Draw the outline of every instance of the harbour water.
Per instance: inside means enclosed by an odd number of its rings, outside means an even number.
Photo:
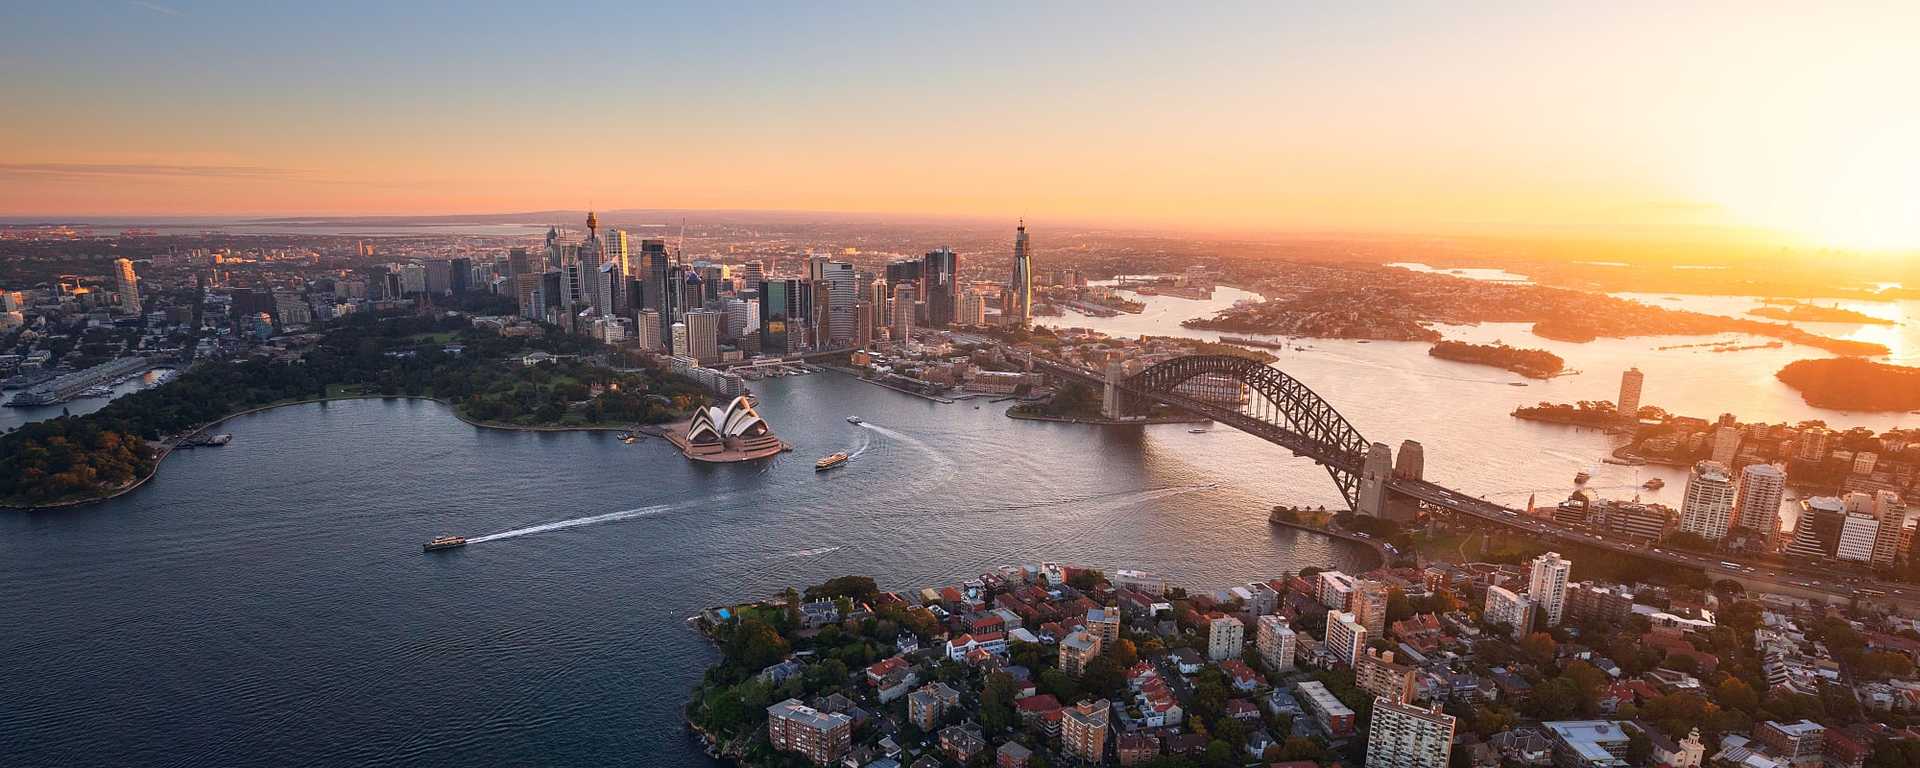
[[[1223,429],[1192,435],[1184,425],[1108,428],[1009,420],[985,400],[937,404],[830,373],[756,381],[763,415],[798,449],[765,464],[692,465],[659,439],[626,446],[609,433],[508,433],[469,427],[428,401],[350,401],[282,408],[231,421],[232,446],[174,454],[149,486],[109,503],[42,513],[0,513],[0,703],[0,765],[309,765],[606,764],[696,766],[709,763],[680,729],[677,708],[712,653],[680,620],[700,608],[852,573],[874,574],[887,589],[944,584],[1000,564],[1056,560],[1157,570],[1190,587],[1217,587],[1309,566],[1360,567],[1367,556],[1350,545],[1264,523],[1271,504],[1333,504],[1339,499],[1323,470],[1247,435]],[[1732,353],[1656,349],[1701,338],[1605,340],[1577,345],[1535,339],[1521,326],[1445,328],[1448,337],[1551,349],[1584,373],[1537,383],[1494,369],[1429,358],[1424,345],[1306,340],[1277,364],[1325,396],[1371,440],[1424,442],[1428,477],[1509,503],[1563,498],[1582,469],[1600,493],[1626,497],[1653,476],[1668,483],[1645,497],[1674,505],[1685,484],[1678,469],[1602,465],[1613,438],[1599,432],[1511,419],[1515,404],[1613,398],[1620,370],[1635,364],[1647,373],[1647,402],[1685,413],[1888,427],[1916,417],[1813,410],[1771,376],[1781,363],[1819,353],[1793,347]],[[1222,288],[1207,302],[1148,296],[1145,314],[1061,320],[1118,334],[1188,334],[1177,322],[1250,295]],[[420,543],[445,532],[473,538],[464,549],[423,555]],[[813,460],[839,450],[854,455],[847,467],[816,474]]]
[[[701,608],[850,574],[873,574],[889,589],[944,584],[1000,564],[1053,560],[1155,569],[1193,586],[1217,586],[1312,565],[1355,567],[1371,560],[1363,549],[1264,522],[1286,484],[1213,449],[1182,427],[1112,430],[1009,420],[992,404],[935,404],[830,373],[758,381],[762,412],[797,451],[760,465],[693,465],[659,439],[624,445],[611,434],[498,432],[466,426],[432,401],[348,401],[281,408],[231,421],[230,447],[174,454],[147,488],[98,506],[0,517],[0,651],[10,671],[0,677],[0,765],[707,765],[679,725],[678,709],[712,652],[681,620]],[[445,532],[473,537],[469,547],[423,555],[420,543]],[[845,468],[816,474],[812,461],[836,450],[856,455]]]

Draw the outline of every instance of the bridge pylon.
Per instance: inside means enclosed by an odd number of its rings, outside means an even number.
[[[1388,517],[1389,485],[1394,471],[1392,450],[1384,443],[1374,441],[1367,452],[1361,472],[1355,509],[1356,514],[1375,517]]]
[[[1126,376],[1123,363],[1118,359],[1108,361],[1104,373],[1101,411],[1103,419],[1116,420],[1124,416],[1124,407],[1119,386]]]

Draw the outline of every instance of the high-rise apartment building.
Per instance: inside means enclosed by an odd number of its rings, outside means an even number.
[[[1383,582],[1370,580],[1355,580],[1353,584],[1353,590],[1348,600],[1348,610],[1354,614],[1356,621],[1366,628],[1375,637],[1383,636],[1387,625],[1387,607],[1389,600],[1389,586]]]
[[[1366,768],[1446,768],[1449,764],[1456,719],[1437,708],[1429,709],[1380,697],[1375,701],[1366,750]]]
[[[1209,622],[1209,634],[1208,653],[1210,660],[1221,661],[1240,657],[1244,644],[1245,627],[1238,619],[1228,616],[1215,616]]]
[[[1644,376],[1635,366],[1622,373],[1618,399],[1616,404],[1617,412],[1623,420],[1636,420],[1640,405]]]
[[[1512,628],[1512,637],[1517,640],[1531,634],[1533,623],[1533,611],[1531,602],[1525,597],[1497,585],[1488,586],[1483,609],[1483,619],[1490,624],[1506,623]]]
[[[1779,514],[1785,491],[1786,474],[1779,467],[1769,464],[1752,464],[1742,469],[1734,520],[1734,524],[1742,528],[1757,531],[1771,538],[1780,535]]]
[[[816,765],[826,766],[839,762],[850,751],[853,726],[852,718],[842,713],[826,713],[807,706],[798,699],[789,699],[768,707],[768,738],[774,750],[800,753]]]
[[[1741,442],[1741,433],[1737,427],[1729,425],[1722,425],[1715,428],[1713,435],[1713,444],[1711,459],[1716,462],[1730,468],[1734,466]]]
[[[1326,617],[1325,642],[1328,650],[1341,662],[1351,666],[1366,646],[1369,638],[1367,629],[1356,621],[1353,614],[1345,611],[1330,611]]]
[[[1091,701],[1085,701],[1064,710],[1061,725],[1061,746],[1066,753],[1081,760],[1097,765],[1104,761],[1108,738],[1111,703],[1104,698]]]
[[[1022,219],[1017,228],[1011,279],[1008,294],[1009,301],[1004,307],[1007,323],[1019,328],[1026,328],[1031,324],[1032,301],[1032,282],[1029,239]]]
[[[958,294],[957,255],[950,249],[944,247],[924,254],[922,272],[926,295],[928,325],[935,328],[943,328],[953,324],[958,313]]]
[[[1571,563],[1556,552],[1549,552],[1535,558],[1532,562],[1527,599],[1543,610],[1547,626],[1558,626],[1563,619],[1570,573]]]
[[[1374,648],[1368,648],[1356,658],[1354,669],[1356,686],[1369,693],[1401,703],[1411,702],[1415,694],[1415,684],[1416,668],[1410,665],[1395,663],[1394,652],[1382,653]]]
[[[1695,534],[1709,541],[1718,541],[1726,536],[1734,500],[1734,485],[1727,467],[1722,462],[1702,461],[1695,464],[1689,477],[1681,509],[1680,530]]]
[[[126,313],[136,315],[142,314],[143,307],[139,292],[139,279],[132,261],[126,258],[117,258],[115,263],[116,290],[119,295],[122,308]]]
[[[1900,496],[1892,491],[1880,490],[1875,493],[1872,513],[1878,523],[1871,561],[1875,568],[1891,568],[1900,555],[1900,539],[1911,517],[1910,510],[1904,505]]]
[[[1257,626],[1256,647],[1261,658],[1265,663],[1269,673],[1278,674],[1293,669],[1296,650],[1296,635],[1284,617],[1277,615],[1264,615],[1259,617]]]

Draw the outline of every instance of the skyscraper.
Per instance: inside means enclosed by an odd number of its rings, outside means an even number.
[[[632,274],[633,267],[630,254],[630,237],[628,233],[622,230],[609,228],[602,236],[603,263],[612,263],[618,265],[622,274]]]
[[[117,258],[115,262],[115,272],[117,283],[117,291],[121,300],[122,308],[129,314],[138,315],[142,313],[142,304],[138,288],[139,280],[133,262],[126,258]]]
[[[722,315],[717,312],[702,309],[688,311],[685,315],[685,325],[688,339],[686,355],[695,358],[704,366],[718,361],[718,338]]]
[[[931,327],[940,328],[953,324],[958,311],[957,255],[950,249],[944,247],[924,254],[922,271],[925,285],[928,323]]]
[[[891,337],[897,343],[904,343],[911,339],[915,308],[915,293],[911,286],[903,284],[896,287],[894,293]]]
[[[467,292],[472,285],[473,267],[471,257],[455,257],[449,260],[449,291],[457,295]]]
[[[1725,537],[1728,529],[1734,497],[1734,488],[1729,471],[1722,463],[1711,461],[1697,462],[1690,474],[1682,504],[1679,528],[1685,532],[1693,533],[1709,541],[1717,541]]]
[[[1617,402],[1617,410],[1621,418],[1627,420],[1637,419],[1638,409],[1639,411],[1644,375],[1635,367],[1629,369],[1622,374],[1619,394]]]
[[[1759,532],[1770,538],[1780,535],[1779,512],[1784,495],[1786,475],[1779,467],[1768,464],[1752,464],[1742,470],[1734,525]]]
[[[1528,593],[1529,600],[1544,611],[1548,627],[1561,624],[1565,608],[1571,563],[1556,552],[1549,552],[1535,558],[1532,562]]]
[[[826,348],[843,349],[852,346],[858,325],[856,315],[858,309],[859,293],[853,265],[847,262],[827,261],[819,265],[820,276],[816,284],[825,285],[824,297],[816,291],[816,300],[825,302],[827,326],[824,330]]]
[[[656,311],[658,326],[655,337],[664,345],[669,344],[672,337],[671,326],[675,318],[678,295],[677,287],[671,279],[671,260],[662,239],[642,239],[641,252],[645,259],[648,272],[645,287],[646,299],[641,308]]]
[[[1375,700],[1366,749],[1366,768],[1446,768],[1449,764],[1456,719],[1439,711],[1438,707],[1431,710],[1414,705],[1401,703],[1386,697],[1380,697]]]
[[[1005,308],[1008,323],[1020,328],[1025,328],[1030,325],[1032,306],[1032,280],[1028,236],[1022,218],[1017,229],[1013,261],[1012,278],[1009,288],[1010,303]]]

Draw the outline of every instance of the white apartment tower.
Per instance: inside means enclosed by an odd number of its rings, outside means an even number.
[[[1709,541],[1716,541],[1724,538],[1727,532],[1734,499],[1734,486],[1729,472],[1725,465],[1714,461],[1703,461],[1696,463],[1689,477],[1681,509],[1680,530],[1696,534]]]
[[[1244,625],[1237,619],[1225,616],[1215,616],[1209,623],[1209,658],[1213,661],[1221,661],[1240,657],[1244,643]]]
[[[1277,615],[1261,615],[1258,621],[1256,644],[1257,650],[1270,673],[1279,674],[1293,669],[1296,649],[1296,636],[1284,617]]]
[[[1780,532],[1779,514],[1785,491],[1786,474],[1778,467],[1770,464],[1753,464],[1742,469],[1734,524],[1742,528],[1757,531],[1769,537],[1777,536]]]
[[[1328,650],[1345,664],[1352,665],[1367,645],[1368,635],[1366,628],[1357,622],[1353,614],[1343,611],[1330,611],[1327,615],[1325,639]]]
[[[1563,558],[1556,552],[1549,552],[1533,559],[1528,592],[1528,599],[1543,610],[1548,626],[1557,626],[1561,623],[1565,606],[1571,566],[1571,562]]]
[[[1366,768],[1444,768],[1448,767],[1456,719],[1441,712],[1438,707],[1431,710],[1410,704],[1404,704],[1380,696],[1375,703],[1369,729],[1366,756]]]

